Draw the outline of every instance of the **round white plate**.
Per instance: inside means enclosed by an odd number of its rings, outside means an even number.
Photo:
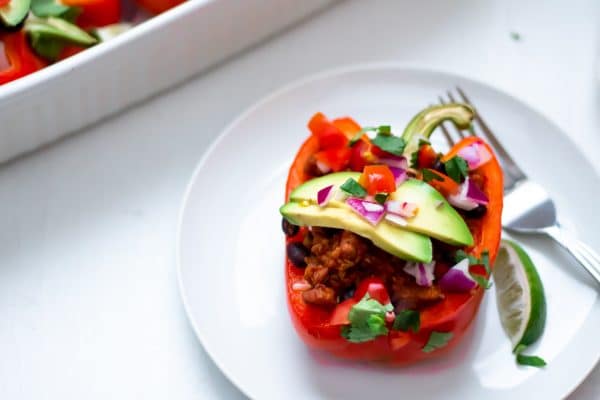
[[[314,112],[321,111],[330,117],[351,116],[364,125],[390,124],[400,131],[415,113],[457,84],[467,92],[489,124],[530,175],[546,186],[555,198],[564,223],[594,247],[600,249],[600,217],[596,204],[600,194],[600,182],[593,169],[564,134],[540,114],[515,99],[484,84],[455,75],[390,65],[369,65],[334,71],[294,84],[264,99],[233,122],[210,148],[196,170],[186,196],[181,216],[178,249],[180,284],[185,307],[199,340],[224,374],[247,395],[255,399],[310,398],[364,399],[373,397],[434,398],[452,399],[560,398],[572,391],[594,366],[600,355],[600,309],[594,284],[556,245],[542,238],[520,238],[537,265],[547,292],[548,314],[546,333],[532,352],[545,358],[549,365],[544,369],[517,367],[499,322],[493,287],[487,294],[472,329],[455,351],[435,361],[399,369],[345,362],[308,351],[295,333],[287,312],[284,288],[284,242],[278,209],[284,199],[284,186],[288,168],[302,141],[308,136],[307,121]]]

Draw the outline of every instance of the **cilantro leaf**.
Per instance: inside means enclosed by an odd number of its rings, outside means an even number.
[[[391,126],[389,125],[382,125],[378,127],[378,133],[381,134],[387,135],[391,135]]]
[[[402,138],[388,134],[382,134],[380,130],[380,132],[373,140],[372,138],[372,143],[384,151],[398,156],[402,156],[406,143]]]
[[[483,265],[488,276],[491,272],[489,261],[489,251],[487,250],[483,251],[480,259],[472,255],[468,254],[463,250],[458,250],[455,254],[455,262],[457,263],[461,261],[465,258],[469,260],[469,265]],[[487,277],[477,274],[470,273],[471,278],[477,282],[477,284],[485,289],[491,288],[491,283]]]
[[[31,0],[31,10],[34,15],[41,18],[48,17],[58,17],[66,20],[72,23],[80,13],[81,9],[77,7],[72,7],[61,4],[55,0]]]
[[[415,333],[419,331],[420,327],[420,312],[413,310],[402,310],[396,317],[393,324],[393,329],[395,330],[408,331],[410,328]]]
[[[464,178],[468,176],[468,164],[462,157],[458,156],[454,156],[449,160],[444,163],[445,170],[448,176],[458,183],[462,182]]]
[[[428,353],[441,348],[445,347],[454,335],[450,332],[442,332],[432,331],[427,343],[422,349],[423,352]]]
[[[388,199],[389,195],[388,193],[378,193],[374,196],[376,202],[383,205],[386,201]]]
[[[359,141],[365,133],[365,131],[361,129],[361,130],[354,135],[350,140],[349,143],[349,147],[351,147]]]
[[[423,181],[425,182],[429,182],[435,180],[439,181],[443,181],[443,178],[441,177],[436,173],[431,170],[427,169],[423,169],[422,171]]]
[[[366,190],[355,180],[352,178],[348,178],[348,180],[343,183],[340,187],[342,190],[350,195],[361,198],[365,197],[367,194]]]
[[[393,310],[392,304],[383,305],[376,300],[371,298],[368,293],[358,302],[352,307],[348,315],[350,325],[342,328],[341,335],[350,342],[359,343],[373,340],[377,337],[388,333],[388,329],[386,325],[385,317],[386,313]]]
[[[537,356],[531,356],[520,354],[516,357],[516,362],[520,365],[538,367],[542,367],[546,366],[546,364],[545,360]]]

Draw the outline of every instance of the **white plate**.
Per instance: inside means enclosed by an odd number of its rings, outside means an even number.
[[[589,164],[566,137],[552,123],[522,103],[486,85],[455,75],[390,65],[372,65],[339,70],[305,80],[274,93],[243,114],[225,130],[200,163],[189,186],[181,215],[178,243],[178,258],[181,290],[188,316],[203,346],[226,376],[248,396],[261,399],[310,398],[366,399],[375,396],[458,399],[467,398],[505,399],[530,398],[561,398],[573,390],[594,366],[600,355],[600,310],[594,285],[566,255],[546,239],[520,238],[537,264],[547,292],[548,316],[545,334],[533,352],[545,358],[549,365],[544,369],[517,367],[498,320],[493,289],[488,292],[472,329],[455,351],[438,360],[400,369],[344,362],[308,351],[296,335],[287,312],[284,288],[284,240],[278,208],[282,203],[287,170],[300,144],[307,136],[306,122],[318,110],[332,117],[350,115],[363,125],[389,124],[400,129],[423,107],[436,101],[438,95],[459,84],[470,95],[488,121],[528,173],[547,187],[554,197],[565,222],[595,248],[600,248],[600,214],[595,203],[600,196],[600,181]]]

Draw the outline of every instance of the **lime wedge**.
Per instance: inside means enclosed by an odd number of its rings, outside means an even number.
[[[525,251],[517,244],[508,240],[502,240],[493,271],[498,310],[503,328],[510,339],[513,346],[513,351],[520,347],[528,346],[538,340],[544,329],[546,317],[546,304],[543,285],[532,261]]]

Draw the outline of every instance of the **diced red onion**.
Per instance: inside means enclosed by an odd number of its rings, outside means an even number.
[[[390,166],[389,168],[391,171],[394,177],[396,186],[397,187],[405,181],[407,180],[408,176],[406,169],[395,167]]]
[[[381,220],[384,216],[385,212],[385,208],[379,204],[371,202],[358,198],[351,197],[346,200],[346,202],[352,209],[354,211],[373,225],[377,225]],[[374,210],[377,209],[373,206],[379,206],[376,211],[369,211],[367,208]]]
[[[318,160],[316,162],[317,169],[323,174],[326,174],[330,172],[331,170],[329,166],[322,162]]]
[[[460,149],[457,154],[461,157],[467,161],[468,166],[470,170],[473,170],[488,162],[492,157],[492,156],[485,146],[484,146],[479,143],[474,143]]]
[[[418,206],[414,203],[405,202],[394,200],[390,200],[385,203],[387,213],[388,212],[397,215],[404,218],[411,218],[416,215],[418,210]]]
[[[428,263],[409,262],[404,266],[404,271],[415,278],[417,284],[421,286],[431,286],[434,279],[433,271],[435,267],[435,261]]]
[[[487,205],[489,201],[486,195],[479,189],[475,183],[468,178],[467,177],[464,183],[467,187],[466,197],[478,204]]]
[[[333,194],[333,185],[329,185],[321,189],[317,192],[317,202],[320,207],[324,206],[328,203],[331,198]]]
[[[384,216],[385,220],[390,222],[401,227],[404,227],[408,225],[408,221],[402,217],[398,215],[388,213]]]
[[[305,291],[311,288],[312,287],[307,281],[303,280],[296,282],[293,283],[292,288],[295,291]]]
[[[381,158],[377,160],[377,161],[382,164],[388,165],[390,167],[399,168],[404,170],[408,169],[408,161],[405,157],[401,156],[389,156],[391,157]]]
[[[469,260],[465,258],[451,268],[440,280],[440,286],[443,291],[450,292],[467,292],[474,288],[477,284],[472,278],[469,272]]]
[[[475,209],[478,205],[477,203],[467,197],[467,192],[468,188],[465,181],[461,186],[459,192],[455,194],[448,196],[448,200],[450,204],[457,208],[468,211]]]
[[[384,206],[380,204],[371,202],[363,202],[363,205],[365,209],[369,212],[381,212],[385,210]]]
[[[448,201],[454,206],[461,209],[469,211],[475,208],[480,204],[483,205],[487,205],[489,201],[487,197],[476,185],[476,184],[467,177],[461,185],[460,190],[457,194],[452,195],[448,197]]]

